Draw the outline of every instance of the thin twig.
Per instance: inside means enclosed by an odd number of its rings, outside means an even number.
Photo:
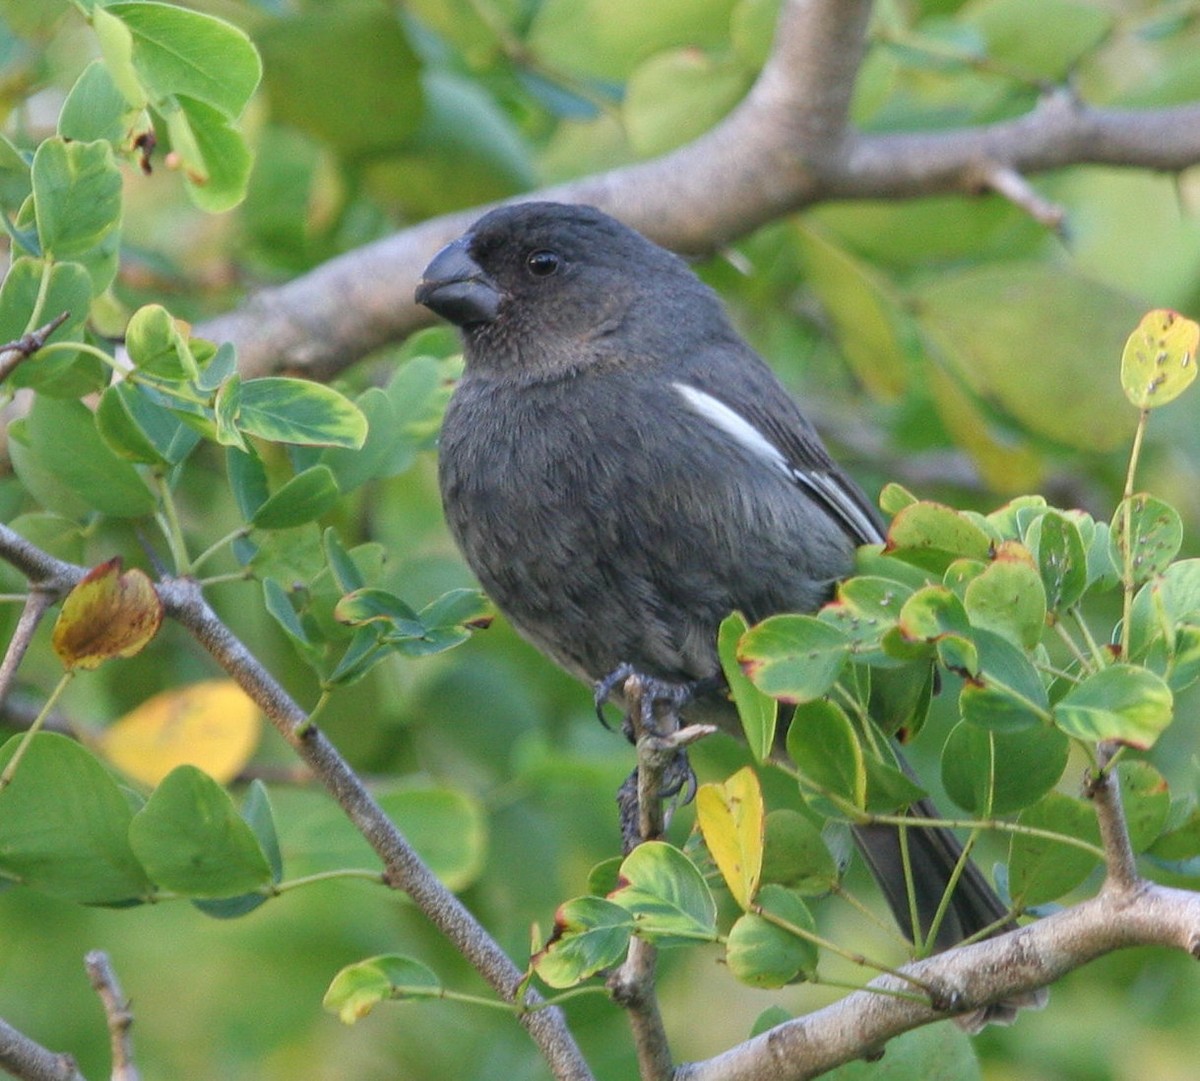
[[[32,356],[43,347],[48,339],[70,316],[70,312],[64,311],[48,323],[16,340],[0,346],[0,381],[4,380],[22,363]]]
[[[997,193],[1022,210],[1040,224],[1060,234],[1064,233],[1067,215],[1065,207],[1046,198],[1033,187],[1025,176],[1012,167],[990,162],[980,173],[980,185]]]
[[[85,967],[92,986],[102,1003],[110,1036],[112,1065],[111,1074],[112,1081],[140,1081],[140,1075],[133,1059],[131,1030],[134,1018],[107,953],[96,949],[85,956]]]
[[[50,593],[35,587],[28,594],[16,627],[0,664],[0,711],[3,710],[13,680],[39,624],[46,611],[56,598]]]

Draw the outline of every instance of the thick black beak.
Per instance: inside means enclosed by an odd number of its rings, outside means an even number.
[[[492,321],[497,315],[501,300],[501,294],[498,288],[471,256],[469,250],[473,235],[467,234],[449,244],[436,254],[425,270],[415,293],[415,300],[451,322],[461,326]]]

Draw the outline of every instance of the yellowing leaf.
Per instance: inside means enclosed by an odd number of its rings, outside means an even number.
[[[751,768],[745,767],[720,784],[705,784],[699,788],[696,799],[697,819],[707,847],[737,903],[745,910],[749,910],[758,887],[762,865],[764,838],[764,807],[761,789],[757,776]]]
[[[232,680],[215,680],[202,682],[157,694],[114,723],[98,739],[98,748],[108,760],[128,775],[154,786],[179,765],[194,765],[224,785],[244,767],[256,748],[262,724],[257,706]]]
[[[136,568],[123,573],[121,557],[115,558],[90,570],[67,595],[53,630],[52,646],[67,669],[94,669],[104,661],[116,657],[130,657],[141,651],[157,633],[162,620],[162,606],[152,582],[144,572]]]
[[[1123,352],[1121,364],[1121,382],[1127,396],[1139,408],[1148,409],[1167,404],[1184,391],[1196,377],[1197,348],[1200,343],[1200,325],[1170,310],[1158,309],[1146,314],[1128,339]]]

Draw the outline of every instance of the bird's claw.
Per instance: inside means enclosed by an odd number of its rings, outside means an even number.
[[[603,707],[613,693],[632,677],[637,677],[640,684],[638,699],[640,712],[638,719],[642,731],[659,734],[660,726],[658,722],[659,710],[663,708],[678,719],[680,710],[697,696],[718,685],[719,680],[705,679],[686,681],[665,680],[643,674],[630,664],[624,663],[596,682],[594,689],[594,702],[597,715],[602,724],[611,730],[611,726],[603,715]],[[623,729],[630,742],[636,742],[636,728],[627,714]]]

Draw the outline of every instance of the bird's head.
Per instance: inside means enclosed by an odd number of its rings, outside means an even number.
[[[500,208],[479,219],[466,233],[439,251],[425,270],[415,300],[462,328],[469,368],[520,371],[533,376],[556,374],[619,355],[634,360],[657,354],[664,334],[675,333],[675,347],[689,328],[713,318],[725,324],[718,302],[682,260],[594,207],[534,201]]]

